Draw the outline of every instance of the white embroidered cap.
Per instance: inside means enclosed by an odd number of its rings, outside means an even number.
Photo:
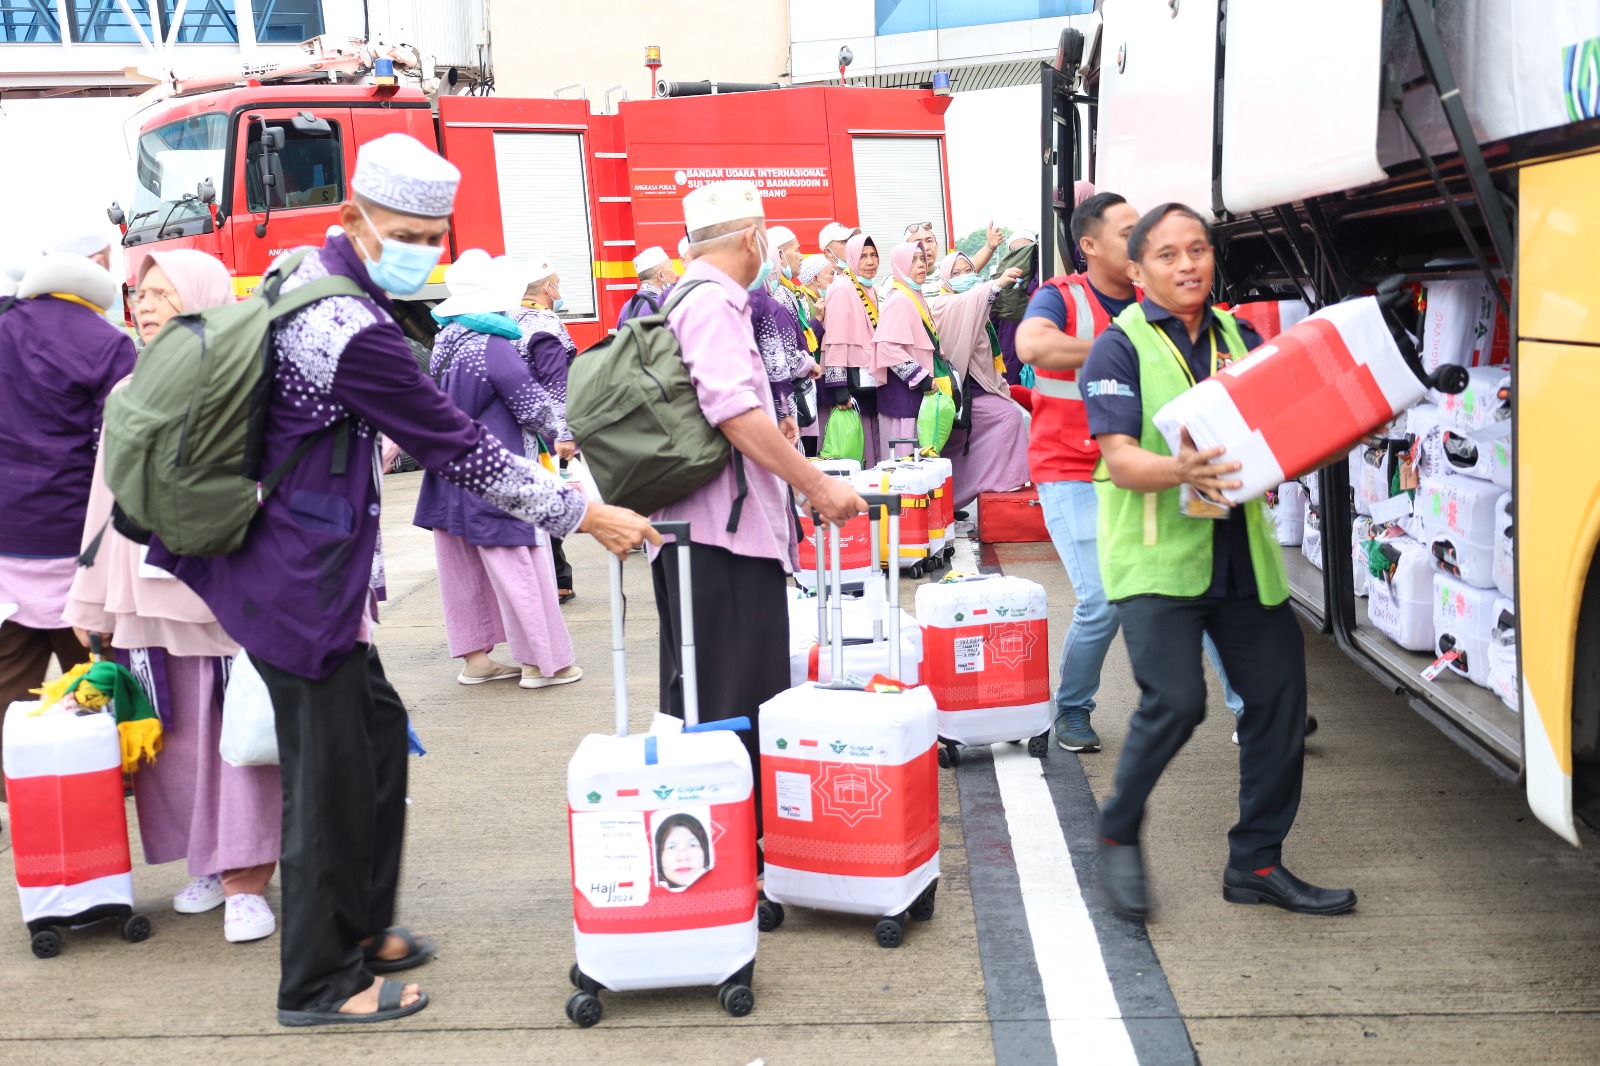
[[[669,262],[670,258],[660,246],[653,246],[646,249],[633,259],[633,263],[637,277],[642,278],[648,273]]]
[[[45,249],[45,253],[67,253],[88,257],[107,250],[113,241],[112,231],[103,223],[90,223],[63,235]]]
[[[505,257],[492,259],[483,249],[468,249],[444,270],[444,280],[450,296],[433,310],[438,317],[446,317],[470,313],[499,313],[509,311],[519,305],[526,287],[526,265]]]
[[[688,254],[691,242],[687,236],[686,236],[679,241],[677,248],[679,260],[686,258]]]
[[[749,219],[765,219],[761,195],[752,181],[736,180],[709,183],[693,190],[684,198],[683,206],[686,229],[691,234],[725,223]]]
[[[546,280],[557,273],[556,267],[544,256],[535,255],[522,263],[524,275],[524,287]]]
[[[798,237],[792,230],[784,226],[776,226],[768,229],[767,235],[770,248],[779,248],[792,241],[798,242]]]
[[[1023,226],[1015,227],[1007,243],[1008,248],[1013,246],[1019,242],[1037,243],[1038,239],[1036,233],[1032,230]]]
[[[824,249],[831,243],[838,241],[847,241],[856,232],[851,228],[846,226],[834,220],[825,225],[819,233],[818,240],[818,247]]]
[[[409,215],[432,218],[450,216],[461,175],[459,169],[412,136],[393,132],[362,145],[350,183],[351,189],[373,203],[390,210]]]

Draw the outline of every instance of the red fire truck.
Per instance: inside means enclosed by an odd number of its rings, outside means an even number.
[[[463,172],[448,252],[475,247],[516,257],[547,256],[561,275],[569,328],[581,349],[604,337],[637,284],[631,261],[639,249],[658,244],[673,254],[683,233],[681,199],[705,181],[752,179],[764,193],[768,223],[789,225],[811,252],[821,225],[835,219],[896,242],[909,223],[932,221],[944,247],[951,243],[943,116],[951,100],[928,90],[806,87],[621,102],[614,114],[595,114],[586,100],[445,96],[433,101],[416,89],[387,85],[243,81],[165,100],[142,116],[137,148],[137,185],[123,240],[131,280],[150,251],[191,246],[216,255],[234,274],[239,295],[249,294],[274,257],[297,246],[320,243],[337,218],[360,144],[390,132],[405,132],[435,147]],[[443,297],[442,266],[422,293],[401,304],[407,330],[425,344],[433,336],[426,303]]]

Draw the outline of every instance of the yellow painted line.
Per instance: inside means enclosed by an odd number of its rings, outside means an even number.
[[[609,261],[594,260],[593,264],[594,276],[598,279],[632,279],[636,277],[635,269],[631,260]]]
[[[233,289],[235,297],[241,299],[252,295],[262,280],[262,276],[235,276],[233,280]],[[442,265],[434,268],[430,273],[427,284],[443,284],[446,267]]]

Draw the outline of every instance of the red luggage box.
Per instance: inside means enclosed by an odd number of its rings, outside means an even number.
[[[1030,485],[1014,491],[980,493],[978,500],[978,540],[987,543],[1025,543],[1046,542],[1050,540],[1036,486]]]

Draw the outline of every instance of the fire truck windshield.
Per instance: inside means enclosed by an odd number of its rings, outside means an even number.
[[[137,187],[129,220],[129,232],[148,228],[160,228],[189,219],[209,218],[209,211],[196,196],[197,185],[209,178],[218,190],[222,189],[226,156],[228,123],[225,114],[211,113],[189,117],[151,130],[140,137],[137,156]]]

